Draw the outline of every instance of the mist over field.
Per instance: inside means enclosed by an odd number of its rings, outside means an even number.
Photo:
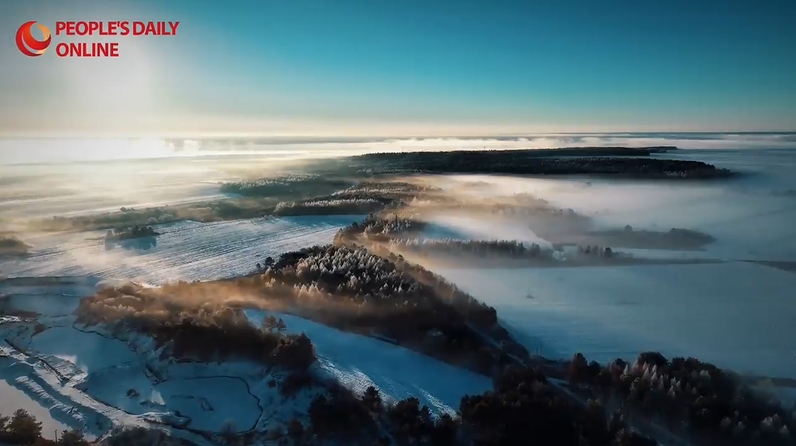
[[[786,179],[790,156],[774,149],[796,148],[796,134],[755,133],[750,134],[605,134],[551,135],[490,138],[381,139],[375,138],[309,138],[305,137],[242,139],[0,139],[0,222],[19,216],[41,216],[104,211],[126,206],[152,206],[224,198],[217,186],[223,182],[277,175],[301,165],[301,161],[326,157],[348,156],[374,152],[504,149],[601,146],[622,147],[671,146],[687,149],[668,156],[690,159],[704,159],[752,173],[772,173],[750,181],[762,182],[776,194],[794,194],[794,187]],[[736,159],[735,154],[738,149],[754,150],[755,158]],[[697,191],[702,197],[710,191]],[[784,156],[784,163],[777,162]]]
[[[509,135],[498,137],[438,137],[434,138],[334,137],[308,136],[261,137],[153,138],[106,139],[98,138],[80,138],[60,139],[54,138],[0,139],[0,164],[55,163],[78,161],[114,160],[148,158],[208,156],[220,155],[231,156],[266,156],[270,159],[293,159],[353,155],[374,152],[439,150],[523,149],[614,146],[621,147],[676,146],[683,149],[766,149],[793,148],[796,144],[796,134],[788,133],[602,133],[587,134],[572,134]]]

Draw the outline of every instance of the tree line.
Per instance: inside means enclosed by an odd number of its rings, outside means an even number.
[[[676,430],[681,430],[685,426],[684,433],[707,444],[726,445],[790,445],[796,443],[796,419],[793,412],[786,410],[779,404],[755,393],[745,385],[741,377],[694,358],[674,358],[670,361],[658,352],[647,352],[639,355],[632,364],[619,359],[604,366],[594,362],[588,363],[583,355],[577,353],[569,363],[567,375],[571,384],[582,391],[606,401],[614,401],[635,413],[651,419],[657,419]]]

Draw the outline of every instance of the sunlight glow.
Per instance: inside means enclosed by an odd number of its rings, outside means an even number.
[[[73,99],[72,103],[76,109],[96,117],[98,126],[116,126],[121,121],[129,120],[132,124],[138,120],[137,115],[154,112],[156,103],[154,99],[153,80],[156,75],[153,69],[155,54],[145,51],[143,47],[134,40],[124,41],[124,52],[121,57],[113,59],[89,59],[81,58],[60,60],[59,69],[63,70],[64,87],[68,90],[67,94]]]

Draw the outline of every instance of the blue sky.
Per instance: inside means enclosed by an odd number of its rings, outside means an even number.
[[[796,130],[796,4],[793,0],[660,1],[590,0],[535,1],[308,0],[210,1],[201,0],[133,1],[26,0],[0,2],[0,29],[5,37],[0,44],[0,132],[7,134],[84,133],[139,134],[192,133],[448,135],[578,131],[717,131]],[[121,58],[113,60],[59,59],[51,49],[39,59],[19,55],[12,39],[18,25],[32,19],[53,28],[56,20],[144,20],[181,22],[177,37],[118,37]],[[101,39],[54,37],[54,41],[97,41]]]

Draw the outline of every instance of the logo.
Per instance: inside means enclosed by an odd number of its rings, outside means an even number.
[[[30,57],[37,57],[43,54],[49,46],[51,42],[51,34],[49,30],[46,26],[39,24],[34,21],[29,21],[20,26],[16,34],[16,44],[20,52]],[[31,27],[35,24],[42,33],[42,40],[35,39],[31,32]]]
[[[135,21],[55,21],[55,33],[56,41],[60,35],[86,37],[82,41],[72,42],[57,42],[53,45],[55,55],[60,58],[70,57],[88,58],[111,57],[119,57],[119,42],[115,39],[108,41],[96,41],[95,37],[120,36],[175,36],[180,22],[176,21],[151,21],[147,22]],[[20,52],[29,57],[39,57],[53,44],[52,35],[49,28],[35,21],[28,21],[20,26],[16,33],[15,42]],[[35,25],[41,34],[41,40],[33,36],[32,30]]]

